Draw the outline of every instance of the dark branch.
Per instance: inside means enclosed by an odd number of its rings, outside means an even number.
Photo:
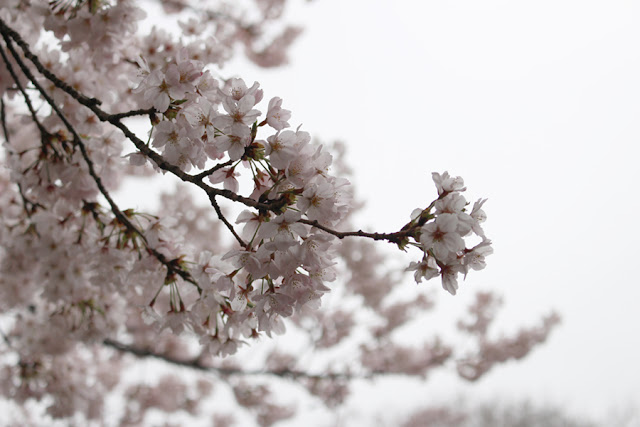
[[[130,354],[140,358],[144,358],[149,357],[159,359],[171,364],[206,372],[216,373],[223,376],[251,376],[270,375],[285,378],[294,379],[331,380],[346,380],[358,378],[368,378],[365,376],[360,376],[348,373],[332,373],[314,374],[302,371],[288,369],[272,370],[244,370],[236,368],[228,368],[209,366],[203,363],[200,358],[196,358],[188,360],[177,358],[163,354],[154,352],[148,349],[133,346],[109,339],[105,339],[102,343],[106,346],[121,352]],[[381,372],[375,374],[386,374]]]
[[[151,115],[155,113],[155,109],[151,108],[149,109],[142,109],[132,110],[127,112],[112,114],[110,116],[115,119],[118,120],[129,117],[131,117],[143,115]]]
[[[214,166],[211,168],[193,176],[194,179],[201,180],[206,177],[210,175],[216,171],[227,166],[229,166],[234,162],[231,160],[227,160],[229,161]]]
[[[243,248],[250,249],[247,243],[243,241],[243,240],[236,232],[233,226],[229,222],[226,218],[222,212],[220,207],[215,199],[215,196],[210,195],[210,201],[215,210],[218,217],[225,225]]]
[[[385,240],[390,242],[399,244],[405,238],[412,235],[414,231],[413,228],[406,229],[398,232],[390,233],[369,233],[361,230],[355,231],[339,232],[322,225],[316,220],[299,219],[299,222],[306,224],[324,231],[341,239],[348,237],[363,237],[370,238],[374,240]]]
[[[39,120],[31,102],[30,98],[21,84],[18,77],[13,68],[4,50],[5,49],[0,49],[0,54],[2,57],[8,70],[12,77],[18,89],[22,94],[28,109],[35,123],[43,136],[47,135],[49,134]],[[11,41],[4,33],[3,37],[7,46],[13,53],[13,49],[10,45]],[[4,125],[4,119],[3,121],[3,127]],[[5,135],[7,134],[5,129]]]

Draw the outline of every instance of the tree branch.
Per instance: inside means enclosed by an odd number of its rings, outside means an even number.
[[[40,131],[42,136],[49,135],[49,134],[42,124],[40,122],[38,118],[31,102],[30,98],[21,84],[18,77],[13,68],[4,50],[5,49],[0,49],[0,53],[6,66],[16,85],[21,94],[22,94],[28,109],[32,117],[34,122]],[[13,55],[13,50],[11,46],[9,46],[10,42],[3,33],[3,35],[7,48],[11,50]],[[4,118],[3,119],[3,127],[6,135],[7,135],[6,128],[4,124]],[[3,111],[4,109],[4,103],[3,105]],[[2,116],[4,117],[4,111]]]
[[[223,376],[252,376],[269,375],[296,380],[297,379],[328,380],[347,380],[359,378],[369,378],[366,376],[360,376],[348,373],[335,373],[313,374],[307,372],[289,369],[273,370],[244,370],[236,368],[231,368],[215,367],[204,364],[200,358],[196,358],[189,360],[181,359],[152,351],[148,349],[125,344],[111,339],[104,339],[103,344],[120,352],[130,354],[140,358],[144,358],[149,357],[158,359],[174,365],[185,367],[201,371],[216,373]],[[392,375],[382,372],[376,372],[375,375]]]
[[[218,170],[230,165],[234,163],[231,159],[227,161],[216,165],[198,174],[194,175],[193,174],[194,179],[201,180],[210,175]]]
[[[152,111],[141,109],[126,113],[110,114],[98,107],[102,102],[94,98],[90,98],[80,93],[61,80],[54,74],[45,68],[36,56],[31,51],[28,45],[19,34],[10,28],[0,18],[0,28],[5,38],[10,37],[20,46],[25,55],[35,66],[39,71],[57,87],[64,91],[83,105],[90,109],[101,121],[110,123],[122,131],[125,136],[135,145],[137,149],[150,159],[161,169],[171,173],[183,181],[191,183],[202,189],[208,196],[215,210],[214,200],[217,195],[259,210],[277,212],[281,211],[286,201],[281,198],[263,202],[241,196],[231,191],[212,187],[204,183],[202,179],[206,176],[225,166],[228,162],[217,165],[210,169],[195,175],[188,174],[177,166],[168,162],[159,154],[150,148],[141,140],[125,125],[121,122],[122,118],[138,114],[147,114]],[[318,228],[341,239],[348,237],[363,237],[375,240],[384,240],[397,244],[402,244],[402,240],[413,234],[418,224],[409,223],[400,231],[393,233],[368,233],[361,230],[356,231],[340,232],[322,225],[316,220],[301,219],[299,222]],[[230,228],[239,244],[243,240]],[[227,228],[231,225],[224,221]]]
[[[299,219],[301,220],[297,221],[322,230],[339,238],[339,239],[343,239],[346,237],[361,237],[370,238],[377,241],[384,240],[394,243],[400,243],[402,239],[412,235],[415,229],[409,228],[401,231],[390,233],[372,233],[361,231],[363,230],[340,232],[322,225],[316,220]]]
[[[119,120],[125,118],[143,115],[151,115],[156,112],[154,108],[150,108],[148,109],[142,109],[132,110],[127,112],[112,114],[110,116],[115,119]]]
[[[222,212],[220,207],[215,199],[215,196],[210,196],[210,201],[216,212],[218,217],[230,231],[242,247],[249,250],[249,245],[245,242],[243,240],[236,232],[233,226],[229,222],[226,218]]]

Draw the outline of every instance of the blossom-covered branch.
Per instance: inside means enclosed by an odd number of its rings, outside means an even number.
[[[255,142],[256,126],[251,124],[260,113],[252,107],[262,98],[262,92],[255,83],[249,90],[241,80],[231,90],[231,96],[220,100],[218,94],[202,91],[200,86],[211,89],[216,85],[200,69],[202,65],[183,57],[168,65],[164,77],[162,70],[144,71],[146,76],[136,90],[144,93],[145,100],[153,102],[153,107],[160,113],[170,112],[178,119],[164,121],[157,126],[161,133],[160,143],[156,135],[155,145],[172,148],[169,153],[175,162],[165,161],[166,149],[163,157],[151,149],[131,132],[120,120],[120,115],[109,115],[99,108],[95,99],[80,94],[44,68],[19,35],[0,22],[3,31],[8,33],[19,43],[25,54],[46,77],[96,114],[101,121],[107,121],[115,125],[133,142],[143,155],[152,159],[158,167],[200,187],[206,192],[215,208],[215,196],[219,195],[255,208],[280,213],[295,202],[298,197],[307,211],[307,219],[298,217],[297,221],[313,226],[340,238],[348,236],[368,237],[377,240],[388,240],[403,246],[408,243],[407,237],[419,238],[422,233],[416,226],[423,226],[426,220],[436,218],[429,212],[435,202],[421,213],[417,224],[408,223],[404,230],[394,233],[339,232],[319,223],[318,218],[329,224],[338,221],[336,202],[330,195],[338,193],[329,186],[320,187],[315,183],[308,187],[290,189],[274,197],[267,203],[245,198],[228,189],[218,190],[203,183],[200,174],[195,176],[182,172],[187,165],[174,165],[180,159],[195,166],[204,165],[205,153],[215,161],[227,152],[231,162],[242,159],[260,165],[261,160],[268,162],[271,169],[265,172],[280,174],[281,178],[275,180],[270,190],[254,176],[256,184],[253,195],[267,196],[284,181],[288,185],[305,185],[307,180],[315,174],[326,176],[327,163],[322,164],[322,169],[300,171],[300,155],[294,163],[295,145],[286,147],[293,142],[291,131],[279,132],[288,125],[289,112],[280,108],[281,100],[274,98],[269,105],[268,117],[260,125],[270,124],[278,133],[263,143]],[[480,208],[484,202],[479,202],[473,207],[477,217],[454,216],[468,223],[453,234],[436,228],[431,243],[447,236],[447,246],[455,255],[464,249],[470,266],[475,269],[484,267],[484,256],[490,253],[490,242],[486,240],[478,224],[485,217]],[[419,268],[427,279],[442,274],[444,287],[453,294],[457,288],[456,274],[468,271],[464,264],[450,265],[452,260],[429,258],[426,253],[433,248],[425,247],[425,256]],[[205,145],[204,149],[186,146],[177,151],[166,143],[170,137],[174,143],[193,144],[193,122],[189,117],[199,118],[196,124],[207,140],[223,141],[221,147]],[[459,178],[453,179],[447,175],[434,175],[441,200],[452,193],[464,190]],[[483,243],[471,249],[465,249],[461,237],[472,231],[484,238]],[[443,213],[463,213],[466,201],[458,196]],[[453,231],[458,227],[452,216],[440,215],[442,226]],[[217,102],[221,102],[228,114],[220,116],[211,107]],[[184,154],[195,150],[198,154],[198,159],[185,159]],[[245,246],[228,222],[221,217],[241,245]],[[182,110],[184,102],[197,104],[191,110]],[[225,186],[234,186],[232,174]],[[189,92],[196,98],[189,102]],[[446,258],[447,252],[441,250],[442,258]],[[202,102],[196,102],[198,96],[204,97]],[[272,169],[281,165],[285,167],[280,170]],[[215,127],[222,127],[227,133]],[[268,160],[264,154],[271,154]]]
[[[99,419],[100,396],[110,393],[133,358],[160,359],[169,365],[211,371],[225,377],[238,405],[253,413],[262,426],[292,415],[292,409],[273,400],[266,385],[247,384],[247,378],[265,376],[291,379],[332,408],[345,402],[350,381],[393,374],[424,379],[436,367],[466,364],[460,375],[472,380],[513,355],[514,342],[479,340],[476,353],[462,354],[438,334],[407,345],[395,342],[394,333],[432,307],[432,298],[402,291],[402,272],[389,269],[385,258],[373,249],[374,241],[388,241],[417,259],[408,266],[416,281],[438,278],[449,293],[457,293],[459,277],[483,268],[492,246],[483,229],[485,199],[467,203],[463,180],[446,172],[431,174],[435,187],[434,197],[414,202],[419,206],[397,232],[365,232],[348,219],[356,204],[339,151],[314,142],[307,131],[291,125],[294,116],[280,97],[265,98],[264,88],[239,77],[225,78],[219,68],[243,47],[247,58],[265,67],[281,64],[298,30],[289,27],[270,39],[266,27],[279,25],[285,0],[249,0],[215,7],[186,0],[162,2],[164,7],[183,12],[175,26],[180,38],[158,27],[142,34],[137,27],[144,14],[134,0],[58,0],[46,3],[5,0],[0,11],[0,115],[4,152],[0,177],[0,315],[12,344],[0,375],[4,394],[22,402],[32,399],[54,403],[46,409],[53,418],[69,418],[79,412],[88,420]],[[128,388],[122,424],[143,425],[145,411],[154,405],[169,413],[188,406],[187,381],[168,374],[156,386]],[[118,204],[118,194],[132,177],[156,174],[157,179],[178,178],[175,193],[162,195],[157,210],[145,212]],[[299,353],[285,351],[265,338],[283,334],[287,328],[303,337]],[[273,346],[256,365],[241,362],[243,345]],[[546,337],[554,322],[529,334],[530,339],[518,349],[523,355]],[[196,381],[197,397],[202,400],[210,388]],[[322,297],[330,291],[335,306],[321,306]],[[326,361],[312,368],[304,362],[315,357]],[[202,197],[202,203],[195,202],[189,188]],[[232,214],[225,203],[242,209]],[[221,362],[216,356],[238,355]],[[194,7],[211,13],[193,14]]]

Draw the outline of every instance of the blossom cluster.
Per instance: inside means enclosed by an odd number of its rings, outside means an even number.
[[[258,82],[249,87],[238,77],[220,85],[203,67],[203,63],[188,58],[186,50],[181,50],[173,62],[160,69],[147,70],[135,91],[141,95],[142,101],[162,115],[151,131],[151,146],[158,149],[165,160],[187,171],[194,167],[201,170],[213,162],[219,162],[207,171],[210,184],[222,184],[224,189],[238,193],[238,170],[251,172],[253,187],[249,197],[259,209],[242,211],[237,220],[243,227],[239,240],[241,247],[225,254],[214,263],[204,257],[197,284],[202,292],[192,305],[183,309],[184,305],[176,301],[170,312],[180,315],[189,328],[202,334],[202,341],[215,352],[232,353],[240,339],[264,332],[282,331],[281,319],[307,307],[319,307],[319,297],[329,290],[324,283],[334,279],[332,247],[335,237],[300,220],[304,219],[328,226],[336,225],[346,213],[349,205],[348,193],[344,191],[348,182],[329,174],[332,156],[314,143],[307,132],[289,129],[290,112],[282,108],[282,100],[276,97],[269,101],[264,121],[257,121],[263,113],[256,107],[264,97]],[[140,165],[146,159],[141,151],[130,156],[133,164]],[[265,139],[257,139],[258,130],[273,129]],[[173,321],[169,326],[178,331],[186,326]],[[160,319],[147,310],[148,319]]]
[[[433,173],[433,177],[439,196],[430,208],[424,210],[416,209],[412,216],[412,223],[420,224],[426,220],[432,220],[421,225],[417,234],[419,245],[424,254],[421,262],[411,262],[408,271],[415,271],[414,275],[416,282],[420,283],[423,278],[427,280],[440,276],[443,288],[453,295],[458,291],[458,274],[466,275],[470,270],[481,270],[486,266],[485,257],[493,252],[490,241],[486,236],[480,224],[486,220],[486,215],[482,209],[486,199],[477,200],[468,212],[468,203],[461,192],[465,191],[464,182],[461,177],[450,177],[447,171],[442,174]],[[466,247],[465,237],[476,236],[482,240],[470,249]],[[435,208],[432,214],[431,207]]]

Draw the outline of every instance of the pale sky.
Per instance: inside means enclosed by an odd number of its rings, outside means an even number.
[[[469,276],[456,297],[440,296],[447,306],[463,306],[476,289],[496,289],[506,301],[500,324],[504,330],[531,323],[553,308],[564,318],[548,342],[523,361],[497,368],[475,385],[459,385],[437,375],[429,384],[431,397],[460,390],[471,396],[522,396],[562,405],[573,410],[601,416],[609,409],[635,403],[640,409],[640,308],[640,289],[635,270],[639,264],[638,145],[640,141],[640,3],[635,1],[541,0],[536,1],[460,0],[417,1],[321,0],[294,6],[290,18],[307,28],[292,50],[292,65],[271,72],[244,66],[236,71],[247,81],[259,80],[267,98],[280,95],[293,114],[292,122],[326,141],[339,139],[347,143],[358,193],[368,201],[363,221],[378,231],[395,231],[406,222],[411,211],[428,203],[436,194],[429,173],[446,170],[465,179],[468,199],[488,197],[486,230],[496,251],[488,260],[488,269]],[[420,286],[440,287],[436,280]]]

